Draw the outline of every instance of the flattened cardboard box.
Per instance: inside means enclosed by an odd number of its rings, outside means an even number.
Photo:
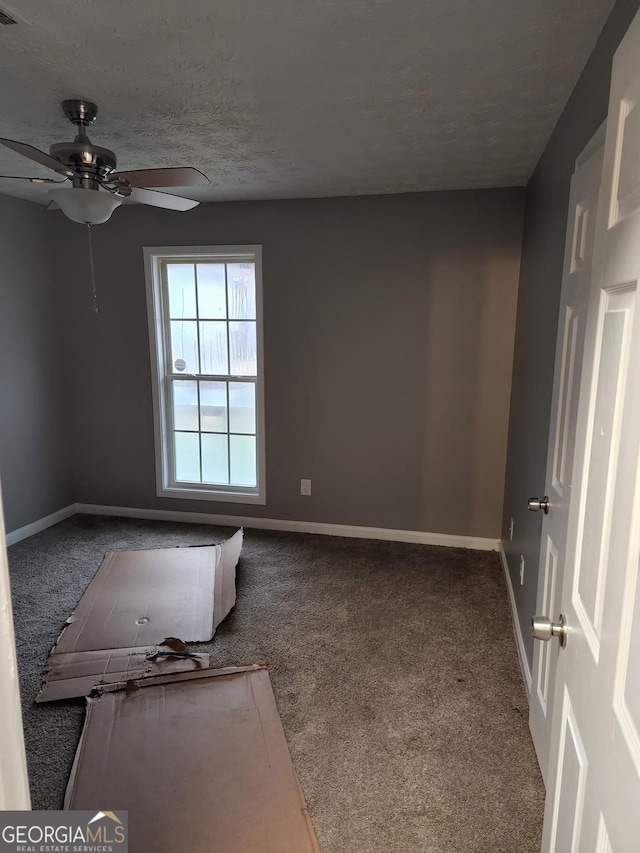
[[[239,531],[221,545],[108,553],[86,590],[49,656],[44,686],[37,702],[88,694],[91,678],[87,666],[95,663],[95,684],[99,683],[106,672],[115,673],[114,662],[118,657],[122,660],[119,681],[141,661],[136,655],[140,650],[158,646],[168,635],[188,642],[208,641],[235,603],[235,570],[242,546],[243,530]],[[181,667],[173,660],[170,670],[193,668],[187,663]],[[56,680],[56,688],[49,688],[49,682]],[[66,671],[64,679],[60,674],[62,665]],[[131,661],[127,661],[127,655],[135,655]],[[143,674],[139,670],[129,677]]]
[[[98,809],[108,802],[110,810],[128,809],[130,842],[133,853],[182,853],[319,853],[319,848],[289,753],[266,668],[256,665],[137,681],[138,689],[114,692],[108,686],[99,697],[89,699],[86,720],[65,797],[66,809]]]
[[[182,672],[208,668],[210,659],[208,654],[197,654],[190,658],[172,657],[162,657],[152,661],[147,657],[159,651],[161,647],[155,646],[61,654],[51,654],[47,662],[47,673],[36,702],[46,702],[75,697],[87,696],[99,685],[118,683],[169,673]]]

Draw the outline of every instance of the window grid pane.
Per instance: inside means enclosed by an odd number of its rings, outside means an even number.
[[[201,368],[200,373],[210,375],[224,375],[229,373],[228,352],[228,324],[223,321],[202,321],[198,323],[201,345]]]
[[[216,263],[196,264],[196,274],[198,305],[198,315],[200,319],[222,320],[227,318],[226,295],[226,264]]]
[[[168,354],[169,373],[173,375],[182,374],[205,376],[257,376],[257,321],[250,316],[255,314],[255,264],[169,264],[168,268],[181,270],[180,277],[169,283],[173,288],[169,293],[169,308],[170,346]],[[206,282],[206,275],[200,271],[210,266],[223,266],[225,285],[223,293],[224,307],[218,298],[218,309],[211,308],[211,299],[204,298],[203,312],[201,304],[203,290],[198,273]],[[228,266],[251,274],[250,283],[236,273],[230,281]],[[219,319],[209,319],[212,313],[227,315]],[[250,286],[252,294],[248,302],[247,290]],[[248,319],[236,319],[244,314]]]
[[[200,382],[196,382],[197,390],[197,403],[198,425],[199,432],[202,428],[202,408],[201,401],[202,393],[201,386]],[[201,463],[201,469],[202,467],[202,461]]]
[[[198,410],[198,387],[195,381],[172,382],[173,424],[174,428],[179,431],[198,431],[199,427]]]
[[[198,383],[200,390],[200,431],[207,432],[228,433],[228,383],[219,381],[213,382],[202,381]]]
[[[171,263],[167,265],[167,281],[169,301],[169,315],[171,319],[192,318],[196,316],[196,298],[194,272],[193,264]]]
[[[174,477],[177,482],[194,483],[206,485],[257,486],[256,385],[254,381],[241,382],[235,381],[173,378],[170,382],[173,403]]]
[[[177,430],[174,435],[175,470],[175,477],[177,481],[198,483],[202,482],[201,477],[200,447],[199,442],[198,433],[178,432]]]
[[[230,480],[232,485],[256,486],[256,476],[256,441],[254,436],[244,435],[231,435],[229,439],[230,473]]]
[[[214,485],[229,485],[229,452],[228,445],[229,439],[227,434],[203,433],[201,437],[202,459],[202,481]]]
[[[229,319],[256,319],[255,283],[255,265],[244,263],[229,263],[227,269],[228,315]]]
[[[230,371],[231,361],[231,355],[230,340],[228,318],[227,320],[226,327],[227,358],[227,371]],[[227,319],[229,316],[228,280],[228,265],[225,263],[225,295],[226,315]]]
[[[257,375],[257,356],[256,325],[255,321],[233,321],[228,324],[228,333],[230,344],[230,374],[235,375]]]
[[[256,413],[255,384],[246,382],[228,382],[229,404],[229,431],[233,433],[250,434],[256,434]]]
[[[171,361],[172,369],[177,373],[187,373],[194,374],[199,373],[199,352],[197,322],[188,320],[171,320]]]

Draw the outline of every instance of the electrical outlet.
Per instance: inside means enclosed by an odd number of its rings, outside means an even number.
[[[311,479],[301,479],[300,484],[300,494],[306,496],[311,496]]]
[[[524,555],[520,555],[520,584],[523,585],[524,583],[525,559],[524,561]]]
[[[510,517],[509,533],[509,537],[510,541],[513,541],[514,529],[514,521],[513,516],[511,519]]]

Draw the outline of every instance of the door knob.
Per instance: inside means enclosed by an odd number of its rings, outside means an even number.
[[[562,647],[566,646],[569,630],[566,624],[565,618],[561,613],[558,622],[553,622],[548,617],[542,616],[535,616],[532,620],[533,635],[536,640],[549,641],[554,636],[558,638]]]
[[[548,496],[544,496],[544,498],[540,499],[536,497],[528,498],[528,510],[533,512],[537,512],[542,509],[546,515],[548,514],[550,505]]]

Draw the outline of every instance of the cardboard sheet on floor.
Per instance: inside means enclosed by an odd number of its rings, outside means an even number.
[[[179,637],[186,642],[206,641],[212,638],[215,628],[235,603],[235,569],[242,545],[242,530],[223,543],[214,546],[160,549],[108,553],[71,616],[55,647],[55,653],[64,653],[157,645],[167,636]]]
[[[148,679],[135,683],[140,689],[112,692],[108,686],[99,697],[89,699],[86,718],[65,797],[65,809],[97,809],[129,810],[130,850],[159,853],[228,851],[236,853],[320,853],[298,779],[290,757],[266,668],[255,665]]]
[[[108,553],[86,590],[49,656],[43,689],[37,701],[45,701],[87,694],[91,674],[86,667],[95,664],[96,685],[117,662],[116,651],[122,650],[121,660],[130,659],[118,672],[134,669],[139,660],[132,651],[157,646],[168,636],[177,637],[188,643],[210,640],[219,624],[235,604],[235,572],[242,545],[243,531],[239,530],[229,540],[215,546],[158,549]],[[60,674],[63,668],[66,676],[51,678],[52,673]],[[57,681],[55,689],[47,687],[52,680]],[[179,668],[179,664],[174,661],[171,668]],[[181,669],[193,668],[188,664]]]
[[[162,674],[199,670],[208,668],[210,659],[208,654],[198,654],[188,658],[162,656],[150,661],[148,657],[167,647],[152,647],[104,650],[75,653],[51,654],[47,662],[47,673],[36,702],[45,702],[76,697],[88,696],[97,686],[108,684],[117,684],[131,680],[151,677]]]

